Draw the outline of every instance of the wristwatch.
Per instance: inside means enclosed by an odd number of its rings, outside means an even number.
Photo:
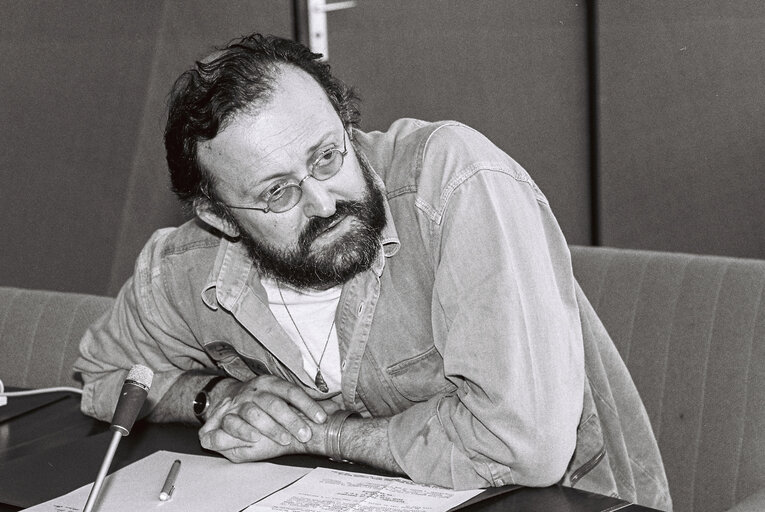
[[[222,380],[226,378],[226,376],[220,375],[209,380],[205,386],[197,393],[193,401],[193,412],[196,418],[203,424],[205,421],[205,416],[204,416],[208,409],[210,404],[210,398],[209,394],[216,385]]]

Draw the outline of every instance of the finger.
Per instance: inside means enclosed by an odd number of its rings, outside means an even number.
[[[198,433],[200,440],[203,435],[220,428],[220,424],[224,415],[229,411],[229,406],[232,402],[231,398],[227,397],[211,409],[210,414],[204,424],[200,429]]]
[[[223,449],[219,452],[229,459],[235,462],[264,460],[283,455],[302,452],[293,445],[287,446],[283,446],[276,443],[267,438],[263,437],[260,442],[235,446],[229,449]]]
[[[247,427],[232,419],[223,425],[232,429],[231,434],[235,435],[243,429],[248,428],[256,430],[264,436],[281,445],[289,445],[294,435],[299,440],[310,439],[310,428],[298,417],[297,413],[278,397],[270,395],[260,397],[259,404],[250,403],[242,406],[238,416],[245,423]]]
[[[278,452],[271,450],[263,450],[258,447],[252,446],[241,446],[219,452],[230,461],[236,463],[252,461],[259,461],[269,459],[279,455]]]
[[[230,461],[236,463],[258,460],[251,455],[252,450],[249,450],[243,447],[237,447],[232,449],[224,450],[220,450],[219,453],[225,457]]]
[[[215,430],[200,437],[200,444],[203,448],[219,452],[222,450],[226,450],[234,448],[247,446],[253,444],[241,439],[230,436],[229,434],[222,430]]]
[[[278,396],[269,394],[262,394],[259,401],[260,410],[254,407],[243,412],[242,418],[250,422],[271,439],[278,442],[280,440],[276,436],[280,436],[282,431],[286,430],[290,435],[301,442],[305,443],[309,441],[313,433],[308,420],[297,410]]]
[[[286,446],[292,443],[293,437],[289,432],[282,428],[269,417],[266,415],[262,415],[261,420],[255,423],[255,425],[236,414],[228,414],[223,417],[221,424],[221,430],[231,436],[250,443],[258,442],[264,439],[268,439],[281,445]]]
[[[338,403],[331,399],[326,399],[318,402],[328,416],[339,410],[343,409],[343,405]]]
[[[326,421],[327,415],[321,405],[297,385],[280,378],[272,376],[265,376],[256,383],[259,390],[271,393],[280,397],[307,417],[318,423],[322,423]]]

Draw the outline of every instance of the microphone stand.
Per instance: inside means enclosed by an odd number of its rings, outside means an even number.
[[[123,384],[120,396],[117,403],[112,421],[111,428],[113,435],[106,454],[103,460],[96,479],[91,489],[83,512],[91,512],[97,500],[121,438],[128,435],[139,413],[146,398],[152,382],[153,373],[149,368],[137,364],[131,368]]]
[[[113,459],[118,445],[123,435],[119,430],[115,430],[103,461],[93,486],[89,495],[83,512],[92,512],[104,481]]]

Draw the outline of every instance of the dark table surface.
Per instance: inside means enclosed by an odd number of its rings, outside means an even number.
[[[0,512],[14,512],[65,494],[94,480],[112,437],[107,425],[79,413],[79,395],[67,392],[20,398],[9,398],[9,404],[0,408]],[[620,500],[560,486],[543,488],[517,488],[507,487],[488,490],[472,500],[462,510],[477,512],[523,511],[534,512],[591,512],[604,511],[648,512],[652,509],[626,503]],[[213,456],[218,455],[200,448],[195,428],[174,424],[152,424],[137,422],[129,436],[121,440],[110,470],[115,471],[158,450]],[[377,470],[361,465],[340,463],[313,456],[287,456],[268,461],[279,464],[306,467],[320,466],[344,470],[380,474]]]

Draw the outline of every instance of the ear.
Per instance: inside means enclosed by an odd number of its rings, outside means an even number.
[[[237,238],[239,235],[239,231],[237,227],[227,219],[214,212],[209,204],[210,203],[202,204],[196,203],[194,207],[196,215],[204,222],[231,238]]]

